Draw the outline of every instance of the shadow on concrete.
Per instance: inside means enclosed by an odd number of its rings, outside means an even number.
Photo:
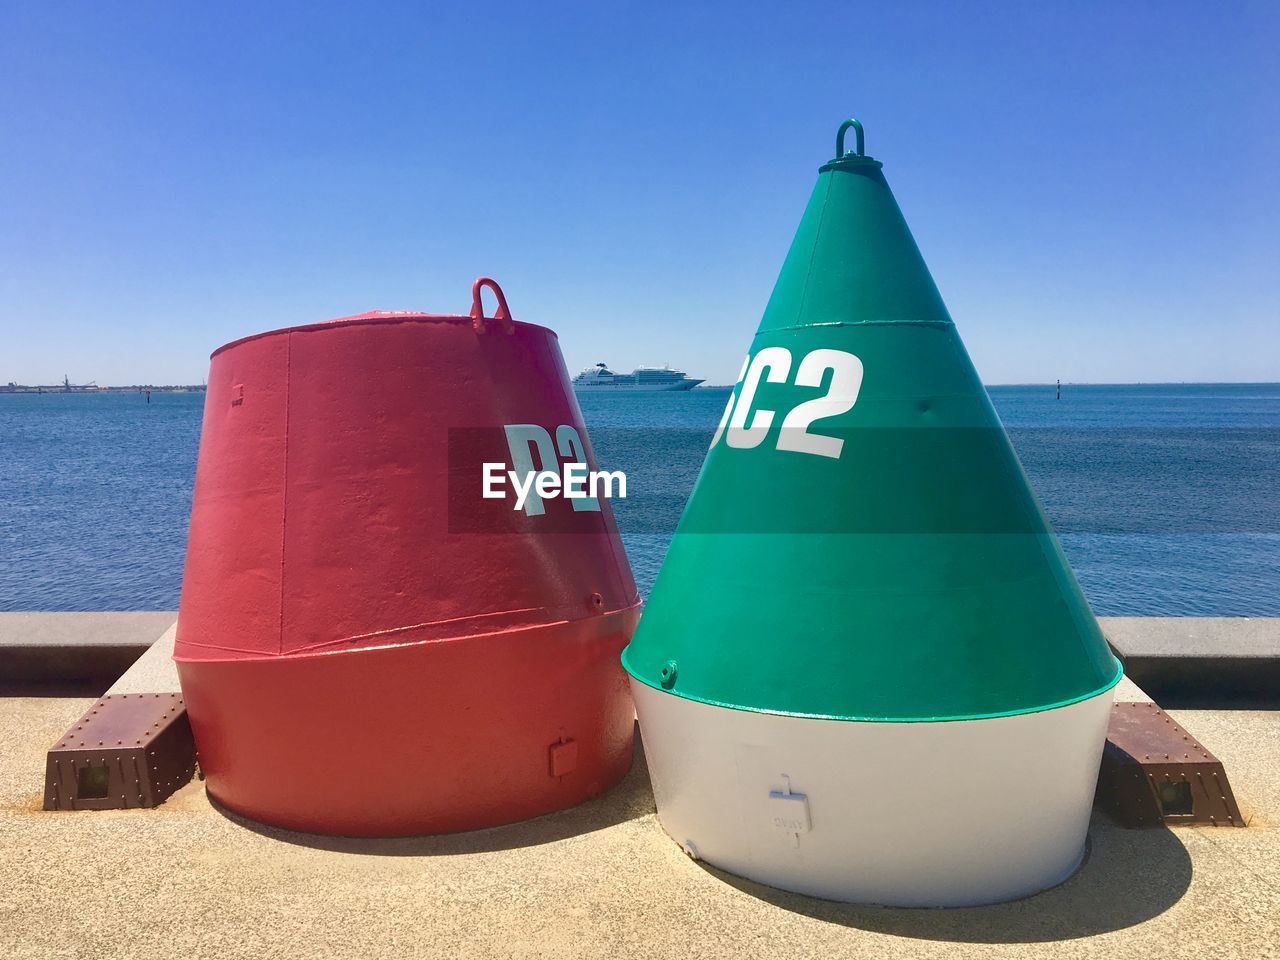
[[[1280,710],[1280,679],[1272,692],[1255,694],[1231,692],[1227,693],[1216,693],[1211,690],[1191,690],[1172,688],[1161,688],[1158,693],[1148,692],[1163,709],[1174,710],[1255,711],[1263,710],[1270,711]]]
[[[98,698],[104,694],[114,681],[115,677],[107,679],[96,678],[73,680],[4,679],[0,679],[0,697],[11,698]]]
[[[654,804],[647,765],[637,725],[634,735],[634,758],[632,768],[617,786],[598,797],[570,809],[509,825],[462,833],[400,838],[358,838],[321,835],[283,829],[246,818],[226,807],[210,795],[209,800],[214,809],[236,824],[261,835],[287,843],[329,851],[378,856],[435,856],[493,852],[545,844],[600,830],[654,813]]]
[[[1272,710],[1280,708],[1280,653],[1264,656],[1213,656],[1151,657],[1131,656],[1124,658],[1125,673],[1162,707],[1167,709]]]
[[[826,922],[881,933],[927,940],[972,943],[1035,943],[1082,938],[1137,925],[1159,915],[1177,903],[1192,882],[1192,861],[1181,841],[1167,827],[1127,830],[1095,812],[1090,832],[1091,850],[1080,870],[1063,884],[1033,896],[1005,904],[966,908],[898,908],[843,904],[799,895],[745,880],[703,864],[707,872],[739,890],[786,910]]]

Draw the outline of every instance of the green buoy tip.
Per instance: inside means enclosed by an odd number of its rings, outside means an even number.
[[[861,170],[878,169],[882,166],[881,162],[865,154],[865,138],[863,126],[856,118],[849,118],[842,123],[838,129],[836,140],[836,157],[820,167],[818,172],[825,172],[829,170]],[[855,146],[853,150],[846,152],[845,145],[846,135],[851,128],[855,134]]]

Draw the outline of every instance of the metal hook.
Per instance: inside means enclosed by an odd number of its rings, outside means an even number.
[[[845,153],[844,145],[846,132],[851,128],[855,129],[856,139],[856,156],[865,156],[865,144],[863,126],[857,119],[850,118],[842,123],[838,130],[836,142],[837,149],[836,154],[837,159],[844,157]]]
[[[483,332],[485,320],[482,301],[482,289],[487,286],[494,292],[498,303],[494,317],[508,334],[514,332],[514,324],[504,294],[496,281],[487,277],[479,277],[473,282],[472,293],[473,301],[470,315],[473,321],[473,326],[476,332]]]

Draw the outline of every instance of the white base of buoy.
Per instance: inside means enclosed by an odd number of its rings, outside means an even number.
[[[866,722],[808,719],[712,706],[663,692],[631,680],[660,820],[666,832],[690,854],[726,871],[767,885],[831,900],[901,906],[967,906],[1006,901],[1045,890],[1067,879],[1081,862],[1112,700],[1112,690],[1066,707],[994,719],[935,722]]]

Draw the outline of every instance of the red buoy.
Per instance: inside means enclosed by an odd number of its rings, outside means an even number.
[[[573,805],[616,784],[630,767],[634,713],[619,655],[639,618],[639,599],[607,501],[548,500],[516,511],[512,499],[481,498],[484,462],[559,468],[548,459],[596,465],[554,332],[512,319],[497,283],[483,277],[475,282],[470,316],[377,312],[247,337],[214,351],[209,375],[177,634],[175,656],[208,790],[223,805],[249,817],[298,830],[345,835],[382,836],[457,831],[516,821]],[[484,318],[480,294],[486,285],[498,296],[496,317]]]

